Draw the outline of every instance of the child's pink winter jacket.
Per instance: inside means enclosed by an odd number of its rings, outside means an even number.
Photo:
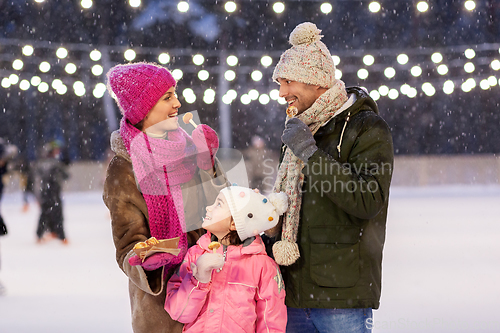
[[[170,279],[167,285],[167,294],[165,308],[173,319],[186,324],[184,328],[184,332],[205,332],[209,333],[226,332],[234,333],[241,332],[286,332],[287,312],[284,302],[285,298],[284,284],[278,266],[266,253],[264,244],[259,236],[249,245],[231,246],[227,247],[225,264],[220,272],[213,270],[211,282],[205,284],[197,281],[193,276],[190,266],[192,262],[196,263],[197,258],[204,253],[212,251],[208,249],[211,234],[207,233],[198,240],[197,244],[189,249],[184,260],[179,269]],[[223,246],[216,251],[223,254]]]

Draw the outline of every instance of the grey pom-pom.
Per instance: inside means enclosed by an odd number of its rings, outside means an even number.
[[[310,22],[300,23],[290,34],[289,42],[294,46],[305,44],[309,44],[319,40],[324,36],[320,35],[321,30],[316,27],[316,25]]]

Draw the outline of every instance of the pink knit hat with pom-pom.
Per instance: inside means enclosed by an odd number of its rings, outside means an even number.
[[[140,122],[144,118],[163,95],[172,87],[177,84],[171,73],[165,68],[152,63],[140,62],[131,64],[117,65],[111,68],[107,73],[108,83],[107,88],[111,95],[114,95],[120,110],[124,117],[134,125]]]

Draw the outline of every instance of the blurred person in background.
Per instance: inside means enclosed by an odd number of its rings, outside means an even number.
[[[34,197],[37,202],[38,200],[35,194],[35,187],[34,189],[35,182],[34,171],[32,165],[32,163],[25,158],[21,158],[19,162],[18,169],[20,173],[20,185],[22,192],[22,199],[23,201],[22,212],[27,212],[29,209],[30,197]]]
[[[244,159],[249,179],[249,187],[261,189],[264,194],[271,192],[276,173],[276,169],[275,167],[278,162],[279,156],[273,151],[267,148],[264,139],[258,135],[254,135],[251,139],[251,145],[245,150],[243,152]]]
[[[290,110],[295,107],[295,114],[287,114],[282,138],[283,146],[274,192],[285,191],[290,198],[289,207],[283,219],[280,233],[272,248],[274,259],[281,265],[286,289],[286,303],[288,310],[287,332],[370,332],[372,325],[372,309],[378,309],[381,292],[382,260],[394,152],[389,126],[378,113],[378,106],[365,90],[359,87],[345,87],[344,82],[335,77],[335,66],[328,48],[321,41],[321,31],[312,23],[307,22],[298,25],[290,35],[291,48],[284,52],[274,70],[273,78],[280,86],[279,95],[287,101]]]
[[[156,64],[141,62],[114,66],[107,74],[109,92],[115,99],[123,116],[118,130],[111,134],[111,148],[115,154],[108,166],[102,199],[110,211],[113,239],[116,249],[116,261],[129,280],[129,291],[131,307],[132,326],[135,333],[181,333],[184,325],[172,319],[164,309],[166,294],[166,282],[181,263],[188,248],[196,243],[202,233],[201,225],[205,207],[214,201],[220,190],[228,184],[215,156],[220,144],[216,132],[207,125],[198,125],[190,136],[178,125],[178,111],[181,106],[176,93],[177,83],[168,69]],[[169,253],[156,252],[143,260],[132,250],[137,243],[145,241],[152,237],[160,240],[178,238],[180,253],[176,256]]]
[[[66,163],[61,162],[61,143],[56,140],[43,145],[43,149],[42,158],[36,162],[35,173],[40,186],[38,199],[40,204],[40,215],[36,232],[37,238],[37,243],[43,243],[48,240],[55,238],[61,240],[64,245],[68,244],[64,229],[63,223],[64,219],[63,214],[63,204],[61,196],[63,182],[68,178]]]
[[[0,138],[0,204],[1,204],[2,194],[3,196],[4,181],[3,179],[5,174],[8,172],[8,163],[17,156],[18,152],[18,148],[14,145],[10,144],[2,138]],[[1,214],[1,205],[0,206],[0,236],[3,236],[7,234],[7,228],[3,218]],[[0,295],[5,294],[5,288],[0,281]],[[1,267],[1,261],[0,264]]]

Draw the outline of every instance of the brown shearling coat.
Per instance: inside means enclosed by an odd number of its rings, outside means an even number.
[[[110,212],[111,218],[113,239],[116,250],[116,259],[119,266],[129,279],[129,291],[131,306],[132,326],[135,333],[170,333],[182,331],[183,324],[172,320],[164,308],[166,292],[165,284],[175,269],[165,272],[163,268],[152,271],[146,271],[140,266],[131,266],[127,260],[134,255],[133,247],[137,242],[144,241],[151,236],[148,223],[148,212],[146,203],[136,184],[130,157],[118,132],[114,131],[111,136],[111,148],[116,154],[109,163],[103,193],[103,199]],[[181,185],[184,204],[186,226],[195,225],[201,226],[201,222],[206,206],[212,204],[222,188],[228,186],[227,178],[217,162],[215,173],[198,169],[193,178],[188,182]],[[195,244],[197,240],[201,235],[202,228],[188,233],[188,241],[190,246]]]

